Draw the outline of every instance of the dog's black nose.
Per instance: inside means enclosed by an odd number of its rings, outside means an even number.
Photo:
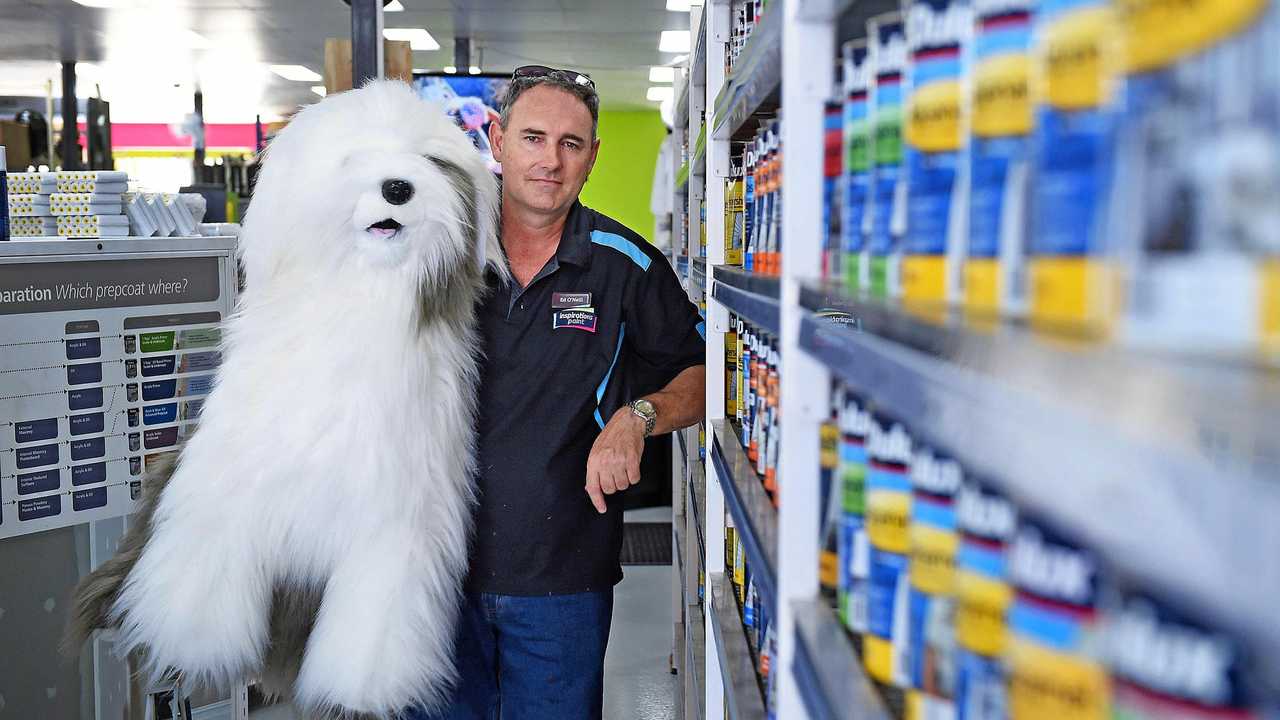
[[[393,205],[402,205],[408,202],[412,198],[414,190],[413,185],[406,181],[398,179],[385,180],[382,186],[382,195],[386,201]]]

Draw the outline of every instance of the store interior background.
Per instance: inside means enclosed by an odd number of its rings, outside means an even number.
[[[52,96],[54,136],[61,135],[61,62],[75,61],[79,122],[83,129],[87,99],[98,96],[110,103],[115,165],[148,188],[172,192],[191,182],[192,142],[182,127],[192,112],[194,92],[202,91],[208,163],[252,156],[257,118],[269,129],[300,107],[321,100],[315,88],[323,85],[326,38],[350,38],[350,8],[341,0],[0,0],[0,120],[11,120],[23,108],[46,113],[46,95]],[[664,99],[670,104],[672,72],[650,70],[675,66],[687,50],[688,2],[659,0],[398,0],[386,7],[384,23],[390,37],[413,42],[413,71],[439,73],[454,65],[455,38],[469,39],[471,67],[455,68],[459,72],[507,73],[520,65],[536,63],[581,70],[591,75],[601,93],[602,152],[582,201],[616,218],[651,240],[654,229],[649,201],[655,161],[665,130],[658,108]],[[271,66],[300,66],[313,73],[310,80],[289,80],[272,71]],[[685,31],[667,41],[672,51],[659,50],[663,30]]]
[[[87,100],[98,97],[110,103],[113,164],[145,190],[173,192],[192,183],[194,151],[189,126],[197,89],[202,93],[207,165],[248,161],[253,154],[259,120],[268,133],[299,108],[322,100],[326,38],[351,38],[351,9],[340,0],[0,0],[0,133],[15,132],[14,116],[26,109],[37,111],[53,126],[55,159],[62,130],[62,63],[74,61],[80,148],[84,153]],[[602,154],[581,199],[652,240],[650,195],[658,149],[666,134],[659,106],[671,104],[673,71],[688,50],[689,4],[672,0],[400,0],[385,8],[386,35],[412,41],[414,72],[444,73],[455,61],[455,38],[469,39],[471,67],[456,68],[457,72],[509,73],[519,66],[536,62],[590,73],[601,94]],[[13,539],[0,545],[0,620],[0,674],[0,718],[93,718],[97,707],[117,705],[90,652],[75,661],[56,651],[65,616],[65,590],[88,570],[89,527],[76,526]],[[649,463],[661,477],[646,505],[670,504],[669,459]],[[661,662],[646,670],[664,683],[668,642],[655,634]],[[304,79],[288,80],[271,66],[301,66]],[[665,582],[671,571],[653,567],[650,574]],[[666,606],[637,599],[650,614]],[[662,47],[663,31],[684,31]],[[664,686],[655,691],[668,706],[670,691]],[[609,701],[634,706],[629,697]],[[20,159],[9,153],[10,171]],[[213,699],[196,697],[197,707]]]

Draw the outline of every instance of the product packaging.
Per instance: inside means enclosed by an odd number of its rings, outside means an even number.
[[[961,258],[966,246],[967,196],[967,175],[962,159],[962,86],[965,47],[971,34],[972,17],[968,0],[912,0],[907,11],[908,77],[903,134],[907,191],[907,214],[901,275],[903,301],[919,308],[934,309],[959,296]]]
[[[870,216],[870,229],[867,238],[867,252],[869,260],[869,287],[872,295],[879,298],[897,298],[900,293],[901,240],[905,226],[906,187],[902,170],[902,87],[907,55],[905,31],[901,15],[895,12],[878,16],[868,21],[868,37],[871,43],[870,54],[874,77],[868,109],[873,124]]]
[[[967,256],[963,282],[965,311],[972,316],[992,317],[998,314],[1016,318],[1026,315],[1026,279],[1025,275],[1028,195],[1030,188],[1029,135],[1034,124],[1030,82],[1030,54],[1032,3],[1028,0],[975,0],[975,36],[972,46],[973,66],[969,100],[970,135],[968,149],[970,185]]]

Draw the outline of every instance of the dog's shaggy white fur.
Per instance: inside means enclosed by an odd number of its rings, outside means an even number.
[[[411,704],[439,705],[452,678],[451,641],[461,594],[472,505],[474,388],[477,366],[473,305],[483,286],[484,257],[505,275],[496,235],[497,184],[470,143],[439,109],[422,101],[403,83],[384,81],[330,97],[300,112],[270,145],[240,241],[247,288],[226,328],[224,360],[196,431],[142,517],[118,558],[84,581],[77,595],[80,627],[70,633],[74,642],[97,625],[118,625],[123,648],[143,651],[152,678],[176,671],[187,684],[222,686],[264,675],[310,716],[391,718]],[[388,180],[408,182],[412,195],[403,205],[404,185],[387,195]]]

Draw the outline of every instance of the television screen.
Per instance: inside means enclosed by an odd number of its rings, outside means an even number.
[[[422,98],[438,103],[469,136],[493,172],[500,173],[500,166],[493,158],[488,139],[489,124],[498,119],[510,80],[510,75],[480,75],[414,74],[414,86]]]

